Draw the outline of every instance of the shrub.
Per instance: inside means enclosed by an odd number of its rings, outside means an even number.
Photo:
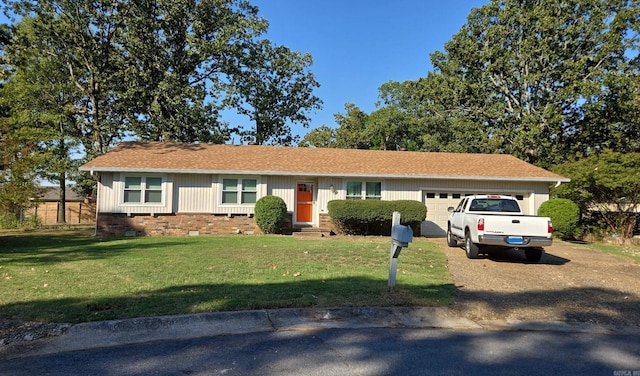
[[[562,239],[574,239],[580,234],[580,210],[577,204],[568,199],[556,198],[542,203],[538,211],[538,215],[550,217],[552,221],[554,229],[554,235]]]
[[[393,212],[397,211],[401,213],[401,224],[412,226],[414,233],[418,233],[420,224],[426,217],[426,209],[425,205],[418,201],[403,200],[399,201],[355,200],[333,200],[328,203],[328,211],[338,231],[346,234],[357,235],[390,235]]]
[[[258,200],[255,205],[255,219],[257,226],[261,229],[263,233],[268,234],[280,233],[282,231],[282,227],[286,219],[287,211],[286,204],[282,198],[275,196],[264,196]]]
[[[20,227],[20,221],[17,215],[13,213],[4,213],[0,214],[0,229],[15,229]]]

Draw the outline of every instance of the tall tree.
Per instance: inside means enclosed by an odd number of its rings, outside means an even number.
[[[228,101],[232,108],[236,108],[239,114],[246,115],[256,125],[252,129],[244,131],[245,138],[254,140],[259,144],[271,143],[273,144],[290,145],[298,140],[292,135],[289,123],[297,123],[307,128],[310,121],[309,111],[321,108],[322,101],[312,93],[319,84],[309,69],[313,61],[310,54],[295,52],[284,46],[274,46],[270,41],[264,40],[254,45],[246,60],[240,64],[232,77],[234,81],[225,87],[231,94]]]
[[[299,147],[311,147],[328,148],[335,147],[336,141],[335,130],[327,125],[322,125],[319,127],[315,128],[308,132],[298,144]]]
[[[238,111],[252,114],[260,125],[255,137],[266,140],[274,134],[275,142],[289,142],[286,135],[290,133],[286,120],[306,125],[309,120],[307,110],[317,108],[321,101],[310,93],[318,84],[307,68],[311,63],[311,55],[294,52],[284,47],[274,47],[269,40],[259,39],[268,27],[267,21],[258,16],[258,8],[244,0],[99,0],[88,2],[73,0],[9,0],[6,7],[21,17],[33,17],[38,42],[23,46],[58,58],[65,63],[69,80],[82,98],[78,111],[84,116],[78,132],[88,157],[103,153],[112,143],[127,134],[150,140],[221,142],[228,140],[231,131],[220,117],[219,111],[227,104],[238,106]],[[255,90],[269,93],[268,99],[253,95]]]
[[[410,150],[437,152],[462,152],[475,153],[492,151],[487,144],[489,131],[484,125],[484,117],[469,106],[469,100],[464,98],[469,89],[459,79],[438,73],[430,72],[427,77],[412,81],[406,81],[401,83],[390,81],[380,86],[379,90],[380,106],[391,108],[403,114],[405,133],[405,146]]]
[[[13,30],[6,25],[0,25],[0,227],[9,223],[16,224],[20,218],[22,210],[29,207],[33,198],[37,196],[36,178],[39,171],[37,167],[42,161],[42,156],[37,145],[39,137],[34,134],[38,130],[27,123],[25,127],[13,116],[14,110],[11,102],[6,100],[11,97],[10,90],[7,86],[7,80],[13,73],[7,60],[5,51],[13,36]]]
[[[124,91],[125,101],[131,109],[133,129],[142,139],[190,142],[196,141],[221,143],[228,139],[231,131],[218,117],[224,95],[222,83],[235,78],[236,67],[242,64],[260,35],[266,31],[268,23],[257,15],[258,9],[247,1],[231,0],[137,0],[131,2],[122,44],[126,52],[126,68],[120,72],[122,80],[128,84]]]
[[[353,103],[345,103],[345,114],[338,113],[334,114],[335,121],[340,126],[336,130],[335,134],[336,140],[336,147],[341,148],[368,149],[372,146],[367,133],[367,120],[369,115],[363,111]]]
[[[431,60],[435,70],[423,79],[407,83],[402,91],[392,91],[388,101],[413,112],[427,137],[421,147],[427,149],[434,148],[432,139],[438,143],[443,140],[445,145],[469,145],[466,133],[481,135],[481,139],[473,140],[477,150],[509,153],[546,168],[577,155],[585,155],[592,147],[608,147],[618,150],[637,150],[637,143],[623,141],[637,134],[637,117],[619,115],[619,107],[633,103],[631,88],[638,79],[637,50],[639,42],[640,4],[632,0],[492,0],[488,5],[472,10],[465,25],[444,47],[444,51],[432,53]]]
[[[74,102],[74,110],[76,114],[82,115],[82,120],[75,123],[74,135],[81,143],[89,158],[104,153],[113,142],[122,136],[126,123],[126,115],[113,103],[119,98],[117,86],[121,84],[116,74],[123,68],[123,55],[117,41],[123,30],[127,4],[109,0],[100,0],[89,2],[70,0],[19,0],[8,2],[20,17],[33,17],[33,37],[24,36],[11,43],[17,54],[30,55],[38,54],[54,59],[64,67],[67,80],[73,87],[78,100]]]
[[[369,114],[366,123],[366,131],[367,137],[371,142],[371,148],[382,150],[396,150],[400,148],[406,148],[408,142],[407,137],[409,130],[406,119],[403,112],[391,107],[383,107]]]

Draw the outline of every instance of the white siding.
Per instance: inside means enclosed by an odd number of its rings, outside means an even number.
[[[346,195],[344,188],[344,179],[340,178],[319,178],[317,186],[317,202],[316,206],[318,214],[324,214],[328,213],[327,206],[329,201],[336,200],[345,199]]]
[[[427,182],[423,180],[385,180],[382,185],[383,189],[383,200],[410,200],[421,201],[421,195],[420,188]]]
[[[174,212],[183,213],[209,213],[213,211],[213,203],[216,198],[211,175],[184,174],[186,175],[176,175],[174,183]]]
[[[266,184],[266,195],[273,195],[282,198],[286,204],[288,212],[293,212],[295,207],[295,198],[296,178],[288,176],[268,176],[263,179]]]
[[[117,203],[114,197],[113,182],[113,173],[104,172],[100,176],[99,186],[98,190],[97,205],[97,210],[102,213],[107,213],[114,212],[114,208],[117,204]]]

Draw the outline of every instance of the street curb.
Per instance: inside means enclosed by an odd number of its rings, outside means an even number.
[[[501,320],[475,321],[459,317],[447,308],[441,307],[386,307],[382,308],[302,308],[223,312],[139,318],[83,323],[70,326],[68,330],[60,336],[36,340],[25,345],[0,347],[0,359],[10,359],[143,343],[217,336],[279,331],[301,331],[334,328],[344,329],[371,328],[399,328],[502,331],[536,331],[593,333],[615,335],[640,335],[640,328],[630,327],[609,327],[578,323],[535,321]]]
[[[536,321],[514,320],[482,320],[476,322],[483,330],[506,331],[537,331],[556,332],[579,333],[607,334],[610,335],[625,335],[640,336],[640,327],[624,327],[600,325],[576,322],[552,321]]]

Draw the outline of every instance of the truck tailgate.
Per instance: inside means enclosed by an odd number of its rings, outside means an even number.
[[[545,217],[526,216],[518,215],[511,216],[501,215],[485,215],[484,218],[484,234],[489,235],[508,235],[532,237],[548,237],[548,225],[549,219]]]

